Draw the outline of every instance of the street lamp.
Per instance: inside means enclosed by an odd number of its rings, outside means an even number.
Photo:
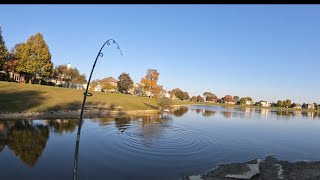
[[[99,57],[103,57],[103,53],[101,52],[105,45],[106,43],[109,47],[111,41],[114,44],[116,44],[117,48],[120,52],[121,56],[122,54],[120,48],[115,40],[111,39],[109,39],[103,44],[94,62],[90,75],[88,80],[86,89],[84,95],[79,121],[78,130],[76,138],[76,145],[74,159],[73,180],[77,180],[78,159],[78,152],[80,140],[81,127],[82,127],[83,116],[84,106],[86,101],[86,97],[88,96],[92,96],[92,94],[87,92],[89,91],[88,90],[93,72],[97,61]]]

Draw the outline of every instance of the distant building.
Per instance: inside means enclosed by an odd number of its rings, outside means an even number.
[[[70,70],[68,69],[72,68],[70,63],[67,64],[67,69]]]
[[[103,80],[111,84],[112,85],[117,87],[117,84],[118,80],[116,80],[116,79],[112,77],[110,77],[103,79]]]
[[[268,101],[262,101],[264,100],[260,101],[260,106],[265,107],[269,107],[269,105]]]
[[[98,86],[94,87],[94,91],[99,92],[103,91],[102,90],[102,86],[100,85],[96,85]]]
[[[237,104],[235,102],[231,101],[230,102],[226,101],[225,100],[225,104],[234,104],[232,105]]]
[[[304,104],[303,103],[302,108],[307,109],[314,109],[314,107],[315,109],[314,104]]]
[[[299,104],[293,103],[291,107],[294,109],[301,109],[303,107]]]

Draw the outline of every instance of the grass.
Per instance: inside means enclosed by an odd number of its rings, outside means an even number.
[[[83,99],[84,90],[71,89],[67,88],[55,87],[32,84],[24,84],[8,82],[0,82],[0,112],[42,112],[64,110],[77,110],[81,108]],[[120,108],[122,110],[154,110],[158,108],[156,100],[152,98],[135,96],[122,94],[97,92],[90,91],[94,96],[88,96],[86,102],[86,106],[94,105],[103,108],[116,109]]]
[[[9,82],[4,82],[0,81],[0,112],[12,113],[17,112],[42,112],[66,110],[79,110],[82,105],[84,90],[46,86],[34,84],[24,84]],[[116,93],[107,93],[90,91],[94,96],[87,96],[86,106],[87,108],[91,106],[95,109],[104,109],[128,111],[129,110],[158,110],[157,101],[153,98],[144,97],[128,95]],[[316,111],[320,112],[320,110],[311,110],[303,109],[299,110],[290,108],[264,107],[256,106],[249,106],[233,105],[214,103],[195,102],[174,100],[173,105],[192,105],[196,104],[210,106],[244,107],[255,108],[264,108],[282,110],[307,111]]]

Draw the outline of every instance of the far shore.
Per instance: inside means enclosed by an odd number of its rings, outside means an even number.
[[[295,111],[312,112],[320,112],[320,109],[300,109],[288,108],[270,107],[257,106],[239,105],[226,104],[216,103],[193,103],[195,104],[190,103],[184,105],[193,105],[210,106],[220,106],[225,107],[242,108],[248,108],[265,109],[270,109],[280,111]],[[179,106],[185,106],[182,104],[180,105],[176,105]]]
[[[80,117],[80,110],[62,110],[60,111],[34,112],[0,112],[0,120],[8,120],[29,119],[76,119]],[[144,116],[153,115],[161,113],[161,111],[156,109],[152,110],[113,110],[104,110],[97,107],[97,111],[96,109],[91,107],[92,108],[84,110],[84,118],[92,118],[115,117],[119,117],[140,116]],[[187,102],[186,104],[180,103],[182,104],[175,104],[171,107],[194,106],[218,106],[222,107],[241,108],[251,108],[266,109],[270,109],[278,111],[295,111],[316,112],[320,112],[319,110],[298,109],[288,108],[267,107],[253,106],[232,105],[226,104],[204,103],[197,103]]]

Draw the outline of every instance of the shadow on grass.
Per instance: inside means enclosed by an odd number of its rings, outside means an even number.
[[[73,102],[65,103],[53,106],[46,109],[45,111],[73,111],[81,109],[82,105],[83,104],[79,101],[75,101]]]
[[[0,112],[22,112],[32,108],[38,106],[44,102],[46,98],[43,96],[41,92],[35,91],[27,91],[15,92],[1,91],[0,96]]]

